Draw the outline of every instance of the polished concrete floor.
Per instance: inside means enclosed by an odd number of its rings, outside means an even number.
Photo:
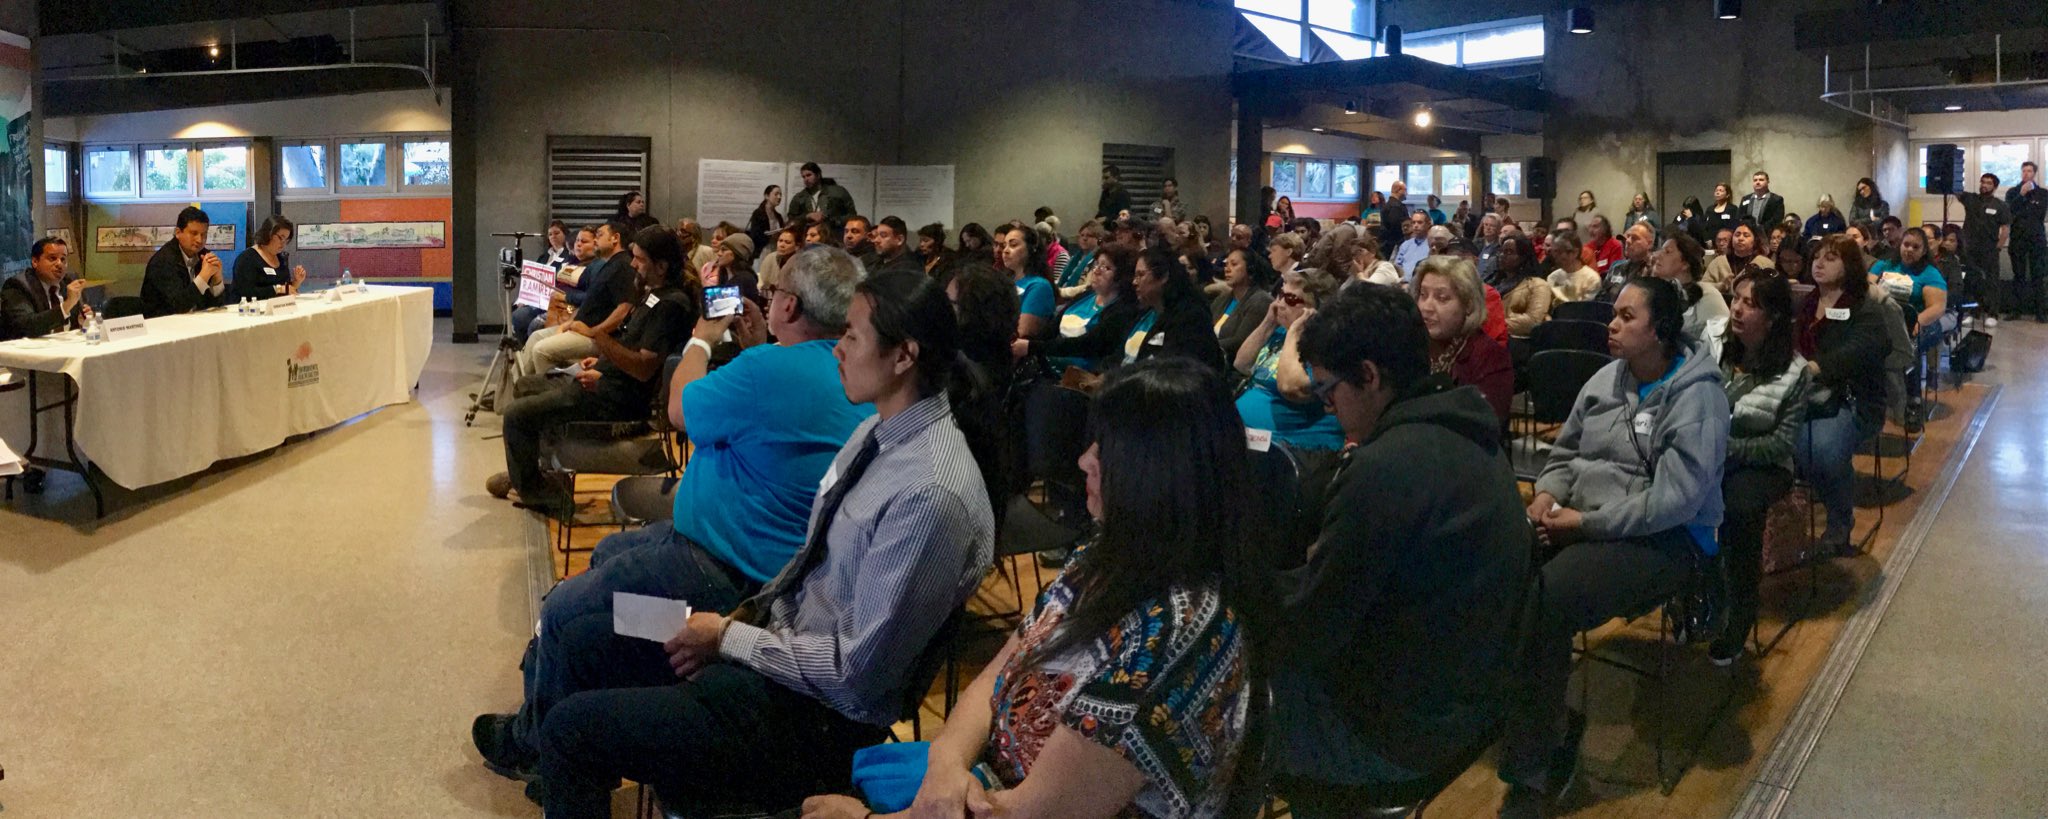
[[[464,429],[461,413],[490,347],[439,343],[429,361],[416,404],[386,408],[349,424],[188,480],[121,498],[107,521],[89,524],[90,501],[74,476],[56,475],[46,496],[0,505],[0,795],[4,816],[536,816],[515,785],[482,771],[468,745],[467,722],[477,711],[507,708],[518,699],[516,659],[533,621],[530,562],[543,535],[536,520],[480,493],[482,478],[503,466],[491,415]],[[2048,797],[2048,718],[2038,705],[2039,676],[2048,661],[2048,401],[2048,328],[2028,323],[2001,327],[1986,380],[2007,388],[1786,804],[1788,816],[2041,816]]]
[[[469,747],[468,724],[474,713],[516,704],[518,655],[534,621],[528,586],[527,541],[539,528],[527,515],[481,495],[482,479],[503,466],[499,442],[484,439],[496,416],[462,427],[466,396],[491,347],[449,344],[444,320],[415,404],[388,407],[345,425],[195,478],[119,500],[109,520],[89,526],[90,502],[76,476],[54,475],[47,495],[0,506],[0,808],[5,817],[140,816],[534,816],[517,787],[482,770]]]
[[[1990,368],[1979,379],[2004,384],[2004,392],[1883,619],[1787,802],[1785,815],[1796,817],[2038,817],[2048,814],[2048,709],[2043,709],[2043,680],[2048,671],[2048,399],[2048,328],[2032,322],[2009,322],[1996,329]]]

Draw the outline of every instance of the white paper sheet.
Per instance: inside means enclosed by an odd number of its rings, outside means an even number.
[[[615,633],[622,636],[633,637],[664,643],[679,634],[692,611],[686,602],[624,592],[613,592],[613,617]]]
[[[743,227],[747,226],[754,210],[763,202],[763,192],[768,185],[784,185],[784,207],[794,191],[787,188],[785,163],[706,159],[699,159],[695,218],[708,230],[724,220]]]
[[[892,215],[903,219],[910,230],[915,231],[924,225],[937,222],[954,231],[954,165],[910,166],[882,165],[877,167],[874,219]]]

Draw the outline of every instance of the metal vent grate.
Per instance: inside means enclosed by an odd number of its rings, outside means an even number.
[[[632,190],[647,192],[651,140],[644,138],[589,137],[550,137],[548,145],[548,213],[550,219],[561,219],[574,226],[604,221],[616,211],[619,197]]]

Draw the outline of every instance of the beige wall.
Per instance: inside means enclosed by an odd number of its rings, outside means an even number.
[[[317,98],[142,112],[108,116],[49,118],[45,125],[46,138],[82,142],[109,142],[256,136],[306,137],[395,132],[445,132],[450,129],[447,92],[437,103],[431,90],[414,91],[389,91]]]

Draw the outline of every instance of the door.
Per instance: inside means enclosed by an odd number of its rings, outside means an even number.
[[[1733,184],[1730,178],[1731,156],[1729,151],[1690,151],[1659,153],[1659,182],[1654,195],[1659,211],[1667,221],[1677,218],[1684,200],[1689,197],[1697,197],[1703,207],[1711,207],[1714,187],[1719,184]]]

